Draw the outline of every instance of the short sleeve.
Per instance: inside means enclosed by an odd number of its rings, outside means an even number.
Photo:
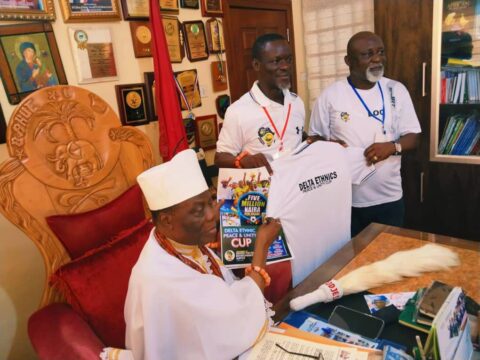
[[[325,92],[319,96],[315,102],[312,112],[310,120],[309,129],[309,135],[320,135],[326,138],[326,139],[330,139],[330,130],[329,107],[327,97],[327,93]]]
[[[240,118],[237,111],[235,111],[235,108],[231,106],[227,109],[224,120],[222,128],[220,132],[219,139],[217,142],[217,147],[216,151],[219,153],[229,153],[233,155],[239,154],[242,150],[244,141],[243,140],[243,134],[241,130],[240,122]]]
[[[407,89],[403,84],[396,82],[394,89],[395,98],[397,102],[395,112],[396,129],[396,133],[397,137],[405,135],[409,133],[421,133],[421,129],[417,115],[414,108],[413,103]]]

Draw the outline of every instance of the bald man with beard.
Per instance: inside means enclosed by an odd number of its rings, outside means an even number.
[[[382,39],[372,32],[364,31],[353,35],[347,44],[347,53],[344,59],[349,69],[349,76],[334,83],[325,89],[316,101],[311,115],[309,135],[318,135],[324,139],[344,143],[348,146],[360,147],[364,149],[365,162],[376,166],[376,173],[362,184],[352,186],[352,217],[351,228],[353,237],[372,222],[376,222],[396,226],[402,226],[404,217],[403,195],[400,170],[402,153],[416,148],[421,129],[408,91],[404,85],[399,82],[383,76],[386,62],[385,48]]]

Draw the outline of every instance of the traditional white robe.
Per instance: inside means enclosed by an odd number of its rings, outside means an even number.
[[[152,231],[131,274],[125,306],[126,334],[126,348],[132,350],[135,360],[186,359],[232,359],[252,346],[268,327],[268,317],[262,292],[249,276],[237,281],[229,270],[221,266],[225,281],[214,275],[200,273],[169,254],[157,243]]]

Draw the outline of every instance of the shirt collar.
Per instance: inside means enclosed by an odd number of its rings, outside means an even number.
[[[250,91],[250,96],[254,95],[253,96],[253,100],[258,103],[263,107],[267,107],[272,105],[274,106],[275,105],[282,106],[282,105],[268,98],[261,90],[258,85],[258,81],[259,80],[255,81]],[[284,96],[284,105],[286,105],[292,102],[292,98],[291,94],[289,90],[283,90]]]

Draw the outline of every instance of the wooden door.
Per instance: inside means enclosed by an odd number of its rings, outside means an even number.
[[[256,79],[256,74],[253,70],[252,65],[251,49],[256,37],[262,34],[269,33],[278,33],[286,37],[289,41],[293,52],[294,52],[293,34],[293,22],[291,4],[291,0],[226,0],[225,8],[224,27],[226,43],[226,51],[230,90],[232,102],[236,100],[249,90]],[[295,63],[292,69],[292,89],[294,92],[296,87],[295,68]]]
[[[433,11],[433,0],[374,0],[375,31],[384,41],[387,59],[386,72],[385,76],[400,81],[407,87],[413,102],[422,130],[421,141],[417,150],[402,156],[402,179],[406,209],[404,226],[421,230],[426,230],[424,195],[422,189],[422,180],[425,185],[429,174],[427,167],[428,161],[430,122],[430,83],[431,63]]]

